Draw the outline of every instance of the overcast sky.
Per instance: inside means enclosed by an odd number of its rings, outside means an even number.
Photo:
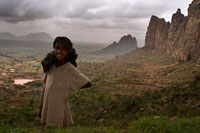
[[[147,28],[151,15],[155,15],[161,18],[165,18],[166,21],[170,21],[172,14],[176,12],[177,8],[180,8],[183,14],[187,16],[187,9],[192,0],[0,0],[0,32],[9,32],[13,33],[17,35],[25,35],[29,33],[42,32],[46,32],[50,34],[53,38],[57,36],[62,35],[69,37],[73,41],[78,41],[93,42],[104,43],[108,45],[114,41],[119,41],[120,37],[124,35],[130,34],[136,37],[140,46],[144,45],[145,35]]]

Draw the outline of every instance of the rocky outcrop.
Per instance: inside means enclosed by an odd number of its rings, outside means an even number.
[[[167,22],[166,23],[164,19],[161,19],[155,16],[152,16],[150,21],[146,35],[144,49],[158,50],[161,51],[167,51],[167,53],[175,57],[180,61],[187,61],[192,60],[196,61],[200,56],[200,4],[200,0],[194,0],[190,5],[188,9],[188,16],[186,16],[186,17],[182,14],[180,9],[178,9],[176,13],[172,15],[171,23]]]
[[[126,35],[128,36],[124,36],[118,41],[120,42],[114,42],[110,45],[106,47],[101,50],[94,52],[97,54],[105,53],[110,54],[123,54],[128,52],[133,51],[137,49],[137,42],[136,38],[131,36],[132,35]]]
[[[185,41],[186,45],[189,50],[189,54],[191,54],[191,56],[193,59],[197,59],[200,55],[200,0],[194,0],[190,5],[188,9],[188,20],[185,30]]]
[[[168,53],[173,56],[177,58],[177,59],[181,61],[183,60],[187,60],[185,54],[185,38],[184,40],[185,33],[185,29],[187,22],[187,17],[186,17],[182,14],[180,9],[178,9],[176,13],[172,15],[171,23],[169,28],[167,42],[165,47],[167,52]]]

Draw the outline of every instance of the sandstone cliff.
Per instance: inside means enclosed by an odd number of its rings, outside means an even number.
[[[193,2],[189,5],[188,12],[188,16],[185,16],[182,14],[180,9],[178,9],[176,13],[172,15],[171,23],[167,22],[166,23],[164,19],[161,19],[155,16],[152,16],[147,30],[144,49],[156,50],[161,51],[165,51],[171,55],[175,57],[180,61],[188,61],[192,59],[192,60],[196,61],[200,56],[200,0],[193,0]]]
[[[137,42],[136,38],[131,36],[132,35],[126,35],[128,36],[124,36],[118,41],[120,42],[114,42],[110,45],[106,47],[101,50],[95,52],[95,53],[100,54],[100,53],[115,54],[123,54],[137,49]]]

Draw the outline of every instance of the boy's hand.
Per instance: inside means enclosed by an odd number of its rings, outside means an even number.
[[[41,62],[43,69],[44,72],[47,72],[53,64],[56,64],[56,57],[54,53],[54,51],[52,52],[47,54],[47,55]]]

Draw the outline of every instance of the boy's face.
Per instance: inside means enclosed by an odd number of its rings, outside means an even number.
[[[58,62],[64,62],[66,58],[69,53],[69,52],[66,45],[62,43],[58,42],[57,42],[55,46],[55,54]]]

